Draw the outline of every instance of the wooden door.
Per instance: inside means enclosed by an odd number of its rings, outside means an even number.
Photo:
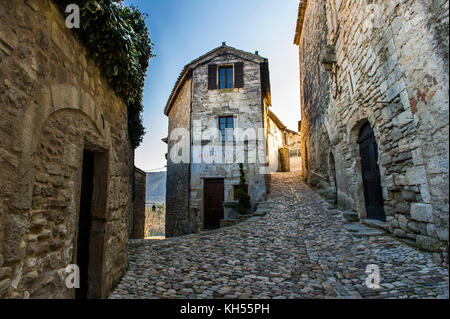
[[[365,207],[366,205],[367,218],[385,221],[386,219],[384,209],[379,167],[378,162],[377,144],[375,138],[374,133],[369,123],[366,123],[361,129],[358,141],[360,148],[362,175],[364,187]]]
[[[224,218],[223,206],[224,198],[224,179],[205,179],[204,182],[204,228],[209,229],[220,228],[220,220]]]

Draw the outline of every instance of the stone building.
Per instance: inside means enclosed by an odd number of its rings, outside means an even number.
[[[269,150],[266,144],[268,132],[266,126],[269,110],[271,104],[268,60],[258,55],[232,48],[224,44],[187,64],[178,79],[165,108],[164,112],[169,118],[169,128],[167,166],[166,215],[166,237],[197,232],[205,228],[214,228],[219,226],[221,220],[231,217],[224,215],[223,205],[235,199],[235,191],[239,181],[239,163],[243,162],[253,209],[259,201],[264,200],[267,194],[267,171]],[[180,144],[184,146],[183,150],[178,149]]]
[[[336,198],[340,209],[357,211],[359,219],[376,219],[393,234],[411,241],[421,248],[433,252],[436,260],[448,259],[448,157],[449,153],[448,136],[448,1],[375,1],[326,0],[312,1],[302,0],[299,5],[299,11],[294,43],[299,46],[300,60],[302,177],[312,185]]]
[[[269,167],[271,171],[290,171],[291,161],[294,161],[296,157],[299,157],[300,145],[300,134],[292,130],[288,129],[272,111],[268,109],[267,116],[267,124],[266,128],[267,132],[268,150],[269,156],[268,154]]]
[[[0,249],[0,298],[65,298],[106,297],[121,277],[127,265],[127,216],[133,214],[131,202],[133,166],[133,151],[128,137],[126,104],[114,94],[98,67],[87,56],[86,50],[71,30],[65,27],[65,18],[52,1],[0,1]],[[76,264],[81,268],[80,289],[67,289],[66,284],[66,266]]]

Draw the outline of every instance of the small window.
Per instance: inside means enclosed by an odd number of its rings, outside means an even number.
[[[229,141],[227,142],[233,141],[233,127],[234,129],[233,120],[233,116],[226,116],[222,117],[219,117],[219,126],[221,134],[222,142]]]
[[[233,67],[231,66],[227,66],[225,67],[219,67],[219,89],[224,89],[233,88]]]

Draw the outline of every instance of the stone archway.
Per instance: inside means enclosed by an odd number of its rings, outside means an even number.
[[[304,166],[305,170],[303,175],[305,176],[305,180],[308,181],[309,181],[309,167],[308,158],[309,160],[308,152],[308,148],[305,142],[304,151]]]
[[[330,187],[334,195],[336,206],[338,203],[338,189],[336,171],[335,159],[333,154],[330,150],[328,160],[329,174],[328,174],[330,182]]]
[[[348,147],[353,159],[352,168],[354,173],[353,177],[353,181],[350,193],[353,198],[360,219],[364,219],[367,218],[366,202],[364,194],[364,185],[362,173],[362,167],[359,143],[358,142],[360,135],[361,130],[365,125],[376,122],[375,119],[369,117],[364,115],[365,114],[360,114],[360,117],[354,118],[348,126],[349,130],[347,136],[347,143]],[[377,135],[376,127],[370,126],[373,128],[375,136]]]
[[[383,221],[386,221],[380,177],[380,172],[378,164],[378,148],[374,133],[372,128],[367,121],[360,130],[358,142],[360,150],[361,166],[361,170],[363,182],[365,203],[367,218],[375,219]]]
[[[102,288],[105,282],[103,277],[106,223],[106,209],[108,162],[108,147],[100,133],[90,118],[80,110],[64,109],[51,114],[42,127],[35,152],[31,155],[32,170],[34,174],[33,184],[31,220],[31,232],[37,236],[25,242],[37,264],[45,264],[47,256],[52,256],[49,267],[45,266],[38,270],[39,275],[48,276],[55,272],[60,273],[69,264],[79,264],[80,235],[81,206],[84,179],[89,178],[92,184],[91,193],[89,199],[89,225],[83,239],[85,252],[86,267],[80,267],[81,277],[86,279],[85,297],[98,298],[103,297]],[[65,287],[63,282],[56,280],[53,289],[54,297],[74,298],[74,291]],[[83,155],[86,151],[92,154],[92,172],[90,177],[83,176]],[[41,292],[37,291],[35,296],[39,296]]]
[[[353,162],[352,161],[353,180],[351,188],[348,195],[352,196],[360,219],[364,219],[367,215],[366,212],[364,194],[364,189],[361,171],[361,160],[359,152],[359,147],[358,143],[359,133],[362,127],[369,121],[364,117],[360,119],[355,119],[350,125],[351,129],[348,135],[347,145],[352,156]]]
[[[36,284],[37,290],[22,284],[14,288],[18,291],[27,290],[33,298],[74,298],[74,291],[65,287],[65,267],[76,262],[76,242],[78,226],[82,155],[84,150],[91,151],[96,159],[93,177],[95,187],[93,191],[91,237],[89,254],[95,256],[95,261],[89,267],[91,285],[87,296],[94,297],[103,297],[107,295],[107,285],[104,276],[104,238],[107,231],[106,224],[107,178],[111,145],[110,124],[104,119],[101,108],[90,95],[81,89],[69,85],[58,84],[48,87],[44,87],[23,115],[23,125],[22,138],[16,142],[21,145],[22,155],[19,166],[25,168],[20,174],[19,186],[20,191],[14,200],[26,210],[25,222],[27,230],[17,243],[23,246],[27,256],[32,262],[32,268],[26,271],[35,271],[39,282],[48,281],[52,283],[48,285]]]

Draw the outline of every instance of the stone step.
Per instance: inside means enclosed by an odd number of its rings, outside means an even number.
[[[358,223],[351,223],[349,224],[343,224],[344,228],[351,232],[356,232],[364,230],[367,228],[362,225]]]
[[[358,213],[353,211],[345,211],[342,213],[344,218],[347,222],[357,222],[359,219]]]
[[[356,237],[366,237],[377,236],[381,236],[385,234],[385,231],[380,229],[372,228],[359,223],[352,223],[348,224],[344,224],[344,228],[351,232],[352,235]]]
[[[251,215],[256,216],[262,216],[260,217],[267,215],[268,212],[270,212],[270,210],[261,210],[259,209],[256,211]]]
[[[221,229],[223,227],[227,227],[232,226],[238,224],[239,221],[235,219],[224,219],[220,220],[220,225]]]
[[[260,209],[268,210],[272,209],[272,205],[268,205],[264,204],[266,205],[258,205],[255,207],[259,210]]]
[[[388,231],[389,229],[389,225],[385,222],[373,219],[363,219],[362,218],[361,223],[370,227],[372,227],[382,229]]]
[[[358,237],[367,237],[378,236],[382,236],[386,233],[382,230],[378,229],[373,229],[369,230],[352,233],[353,236]]]
[[[272,211],[272,209],[261,208],[257,208],[257,210],[253,213],[254,215],[263,216]]]

